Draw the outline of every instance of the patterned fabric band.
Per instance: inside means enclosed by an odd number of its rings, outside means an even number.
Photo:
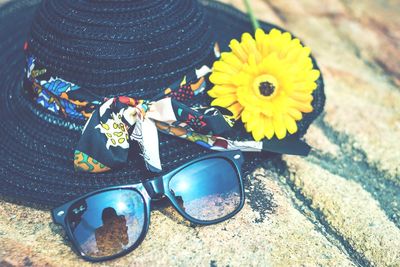
[[[185,104],[188,100],[205,93],[211,66],[205,65],[186,74],[182,79],[171,84],[159,94],[150,99],[136,99],[125,96],[121,96],[107,99],[101,98],[81,89],[79,86],[49,74],[46,68],[36,63],[36,58],[28,52],[27,43],[24,48],[27,54],[26,79],[28,83],[28,89],[32,95],[32,99],[48,110],[59,115],[77,120],[87,121],[75,151],[74,165],[76,170],[98,173],[121,167],[127,162],[129,149],[131,142],[136,140],[139,144],[147,167],[150,171],[157,172],[162,170],[159,153],[158,131],[190,141],[209,149],[218,150],[267,151],[282,153],[305,155],[309,152],[309,146],[294,136],[278,142],[269,140],[259,141],[239,141],[223,137],[230,132],[235,122],[226,110],[214,107],[190,106]],[[219,51],[216,44],[215,55],[219,57]]]

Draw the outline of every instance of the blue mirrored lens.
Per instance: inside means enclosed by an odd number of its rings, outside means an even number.
[[[145,217],[145,207],[143,198],[137,191],[125,189],[118,189],[103,192],[79,201],[72,205],[67,216],[67,221],[74,237],[83,252],[88,256],[95,258],[100,258],[115,255],[131,247],[139,238],[144,229]]]
[[[232,213],[238,209],[240,205],[241,195],[241,187],[238,174],[233,164],[229,161],[223,158],[217,158],[206,159],[192,164],[182,170],[173,176],[169,184],[170,189],[179,205],[186,213],[197,220],[206,221],[210,221],[222,218]]]

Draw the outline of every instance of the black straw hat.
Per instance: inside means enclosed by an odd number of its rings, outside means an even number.
[[[0,164],[0,195],[10,199],[52,206],[101,187],[138,182],[156,175],[147,170],[140,154],[139,146],[130,147],[128,163],[123,167],[107,172],[94,174],[74,171],[74,152],[85,122],[72,118],[65,118],[49,111],[36,102],[26,88],[25,68],[26,60],[23,48],[26,41],[29,47],[29,52],[35,55],[36,63],[45,66],[52,74],[85,88],[88,93],[106,98],[123,95],[143,99],[154,97],[167,86],[183,77],[187,72],[215,60],[215,41],[222,51],[229,51],[228,44],[234,38],[238,39],[245,32],[252,32],[252,26],[247,15],[227,5],[209,0],[198,1],[190,0],[121,0],[117,1],[83,0],[46,0],[42,1],[22,0],[9,3],[0,8],[0,120],[1,151]],[[196,144],[171,136],[160,134],[160,156],[163,167],[166,171],[210,151]],[[322,110],[325,101],[322,76],[317,79],[317,89],[313,91],[313,111],[304,115],[298,126],[298,138],[302,137],[311,123]],[[247,153],[245,170],[250,171],[260,162],[268,157],[268,153]],[[196,98],[196,104],[209,105],[212,100],[206,93]],[[267,32],[273,28],[281,28],[261,21],[261,27]],[[242,136],[237,134],[236,138],[249,139],[248,134],[244,132]],[[314,68],[318,68],[313,58]]]

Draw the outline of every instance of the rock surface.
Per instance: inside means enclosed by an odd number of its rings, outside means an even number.
[[[400,5],[399,1],[301,0],[252,0],[257,17],[289,29],[311,47],[324,75],[327,100],[325,112],[310,128],[306,138],[314,148],[311,154],[305,158],[290,156],[272,158],[246,179],[247,201],[243,210],[231,220],[217,225],[205,227],[194,227],[189,225],[167,205],[161,204],[151,213],[152,221],[148,235],[140,247],[125,257],[99,265],[110,266],[228,266],[400,266],[400,141],[400,16]],[[62,230],[51,222],[49,212],[8,203],[0,199],[0,266],[89,266],[90,264],[78,258],[71,250]],[[240,8],[245,9],[241,0],[223,0]]]

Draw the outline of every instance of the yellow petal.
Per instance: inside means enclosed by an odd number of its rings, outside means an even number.
[[[308,77],[311,79],[309,80],[316,81],[320,76],[320,71],[316,70],[312,69],[314,70],[311,70]]]
[[[262,57],[264,50],[266,48],[263,43],[266,35],[265,36],[265,32],[260,28],[259,28],[256,30],[255,37],[257,49],[260,53]]]
[[[303,47],[300,54],[300,57],[305,57],[303,58],[309,57],[311,53],[311,49],[308,47]]]
[[[236,69],[240,70],[242,68],[243,62],[234,54],[230,52],[223,52],[221,55],[221,60],[225,62],[230,65]]]
[[[210,76],[210,81],[214,84],[231,84],[232,78],[232,76],[224,73],[218,72],[213,72]]]
[[[252,132],[257,128],[258,124],[257,116],[259,115],[256,114],[252,114],[252,115],[248,121],[247,121],[246,125],[246,129],[248,132]]]
[[[294,119],[297,120],[301,120],[302,118],[302,113],[298,110],[294,108],[288,108],[287,111],[290,116]]]
[[[273,28],[269,33],[269,34],[271,37],[275,37],[279,35],[281,35],[281,31],[277,30],[279,29]]]
[[[264,101],[262,110],[261,111],[265,116],[270,117],[273,115],[273,107],[272,103],[268,101]]]
[[[247,32],[246,32],[242,34],[241,42],[252,41],[252,40],[254,41],[253,37],[252,36],[252,35]]]
[[[300,102],[311,102],[313,100],[313,96],[311,94],[303,93],[293,92],[295,93],[290,94],[290,97]]]
[[[259,28],[257,28],[255,33],[255,37],[256,41],[261,40],[265,37],[266,34],[265,33],[263,29]]]
[[[258,112],[262,112],[264,108],[263,107],[263,101],[254,94],[250,88],[244,87],[239,87],[237,93],[238,101],[241,105],[246,107],[249,111]]]
[[[243,108],[240,104],[240,103],[237,102],[235,103],[230,106],[229,106],[228,110],[232,112],[233,115],[235,120],[239,119],[238,118],[241,114],[243,110]]]
[[[256,42],[253,38],[249,33],[244,33],[242,36],[242,46],[246,53],[254,55],[256,62],[258,63],[261,61],[262,57],[260,53],[257,48]]]
[[[248,65],[254,68],[255,67],[257,66],[256,56],[252,53],[250,53],[248,59]]]
[[[232,76],[231,77],[231,83],[237,86],[237,87],[244,86],[248,86],[252,80],[252,75],[247,73],[248,72],[241,72],[236,75]]]
[[[244,108],[242,112],[241,117],[242,121],[245,123],[249,121],[252,115],[250,111],[246,108]]]
[[[290,44],[292,40],[292,36],[290,32],[282,32],[280,39],[281,43],[285,45],[284,46],[285,48],[290,46]]]
[[[214,98],[221,96],[223,96],[227,94],[233,94],[236,92],[237,88],[233,86],[229,85],[216,85],[206,93],[210,96]]]
[[[236,73],[240,71],[240,69],[238,69],[235,67],[223,61],[216,61],[213,65],[213,71],[216,72],[225,73],[231,75],[235,75]]]
[[[284,119],[285,125],[289,133],[292,134],[296,132],[297,132],[297,125],[294,119],[291,117],[287,115],[286,117],[285,115],[285,121]]]
[[[305,103],[297,101],[292,99],[288,99],[288,101],[292,107],[293,107],[304,113],[308,113],[313,111],[313,107],[312,107],[311,103]]]
[[[247,55],[246,53],[240,44],[236,39],[234,39],[230,42],[229,46],[232,50],[233,53],[243,62],[247,62]]]
[[[317,86],[315,82],[306,82],[302,81],[304,82],[297,82],[292,86],[294,86],[294,90],[300,92],[310,93],[314,90],[315,90]]]
[[[264,117],[264,135],[269,139],[271,139],[274,135],[274,128],[271,118],[268,118]]]
[[[273,124],[275,133],[278,139],[283,139],[286,135],[286,128],[281,117],[282,116],[275,116],[273,119]]]
[[[297,58],[298,58],[301,53],[302,49],[301,51],[302,47],[300,46],[292,48],[289,52],[288,52],[286,60],[290,62],[295,62]]]
[[[253,129],[252,134],[253,137],[255,141],[260,141],[264,136],[264,120],[261,114],[258,114],[254,116],[253,120],[257,121],[256,122],[256,127]]]
[[[257,66],[256,61],[254,55],[250,54],[248,60],[248,64],[244,64],[242,70],[242,72],[247,74],[250,75],[252,82],[254,79],[254,77],[258,76],[259,72],[259,68]]]

